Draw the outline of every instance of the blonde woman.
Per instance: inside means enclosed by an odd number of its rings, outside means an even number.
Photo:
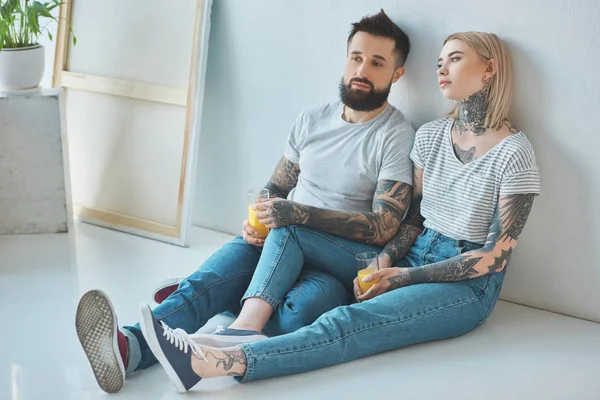
[[[356,280],[353,288],[359,303],[337,308],[324,314],[311,325],[288,334],[234,347],[217,349],[196,344],[183,332],[159,325],[147,307],[142,309],[145,323],[144,331],[152,350],[180,392],[188,390],[202,378],[230,375],[243,382],[313,370],[417,343],[456,337],[471,331],[486,320],[496,303],[509,261],[532,207],[534,197],[539,193],[539,176],[533,149],[526,136],[508,121],[512,78],[509,56],[502,41],[495,34],[476,32],[452,34],[446,39],[438,61],[437,76],[442,94],[455,102],[449,116],[426,124],[417,132],[411,158],[414,163],[414,183],[412,200],[408,214],[397,234],[380,253],[380,262],[385,268],[365,278],[372,281],[379,279],[366,293],[362,293]]]

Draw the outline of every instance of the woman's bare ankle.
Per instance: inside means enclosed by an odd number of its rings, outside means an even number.
[[[230,329],[243,330],[256,331],[254,332],[262,333],[262,329],[256,324],[255,324],[248,322],[235,320],[228,328]]]

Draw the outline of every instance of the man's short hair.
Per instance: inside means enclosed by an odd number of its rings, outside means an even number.
[[[363,17],[360,21],[352,24],[352,29],[348,38],[348,46],[358,32],[365,32],[374,36],[385,37],[393,39],[395,43],[394,51],[396,58],[396,67],[400,67],[404,65],[410,50],[410,41],[408,35],[397,25],[392,21],[382,9],[378,14]]]

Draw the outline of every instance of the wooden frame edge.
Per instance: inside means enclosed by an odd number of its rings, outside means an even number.
[[[58,31],[56,37],[57,42],[56,43],[52,87],[61,87],[61,80],[63,71],[65,70],[68,62],[68,49],[70,36],[69,34],[69,30],[71,15],[72,0],[62,0],[59,10],[59,14]]]
[[[177,210],[177,229],[181,231],[182,227],[182,222],[184,201],[187,173],[188,157],[190,138],[192,134],[193,122],[193,117],[196,112],[193,107],[195,104],[194,100],[196,96],[197,63],[200,40],[199,34],[202,21],[204,0],[196,0],[196,9],[193,33],[193,38],[190,69],[190,76],[188,84],[186,112],[183,149],[180,178],[180,183]]]
[[[61,86],[67,88],[112,95],[122,97],[186,107],[188,103],[188,90],[160,85],[121,79],[63,71],[61,77]]]
[[[172,238],[180,238],[180,231],[176,226],[172,226],[142,219],[111,212],[87,208],[79,205],[75,205],[74,208],[75,215],[85,220],[96,220],[104,223],[109,226],[124,226],[132,229]]]

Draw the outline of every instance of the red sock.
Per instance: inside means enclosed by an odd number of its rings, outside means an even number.
[[[119,330],[117,330],[117,336],[119,351],[123,361],[125,368],[127,368],[128,360],[128,345],[127,340],[124,334]]]

